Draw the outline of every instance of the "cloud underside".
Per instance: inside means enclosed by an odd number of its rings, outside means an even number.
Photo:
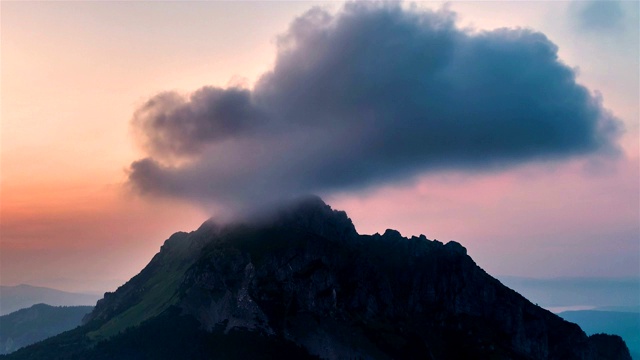
[[[245,206],[303,194],[355,189],[405,179],[426,172],[446,169],[475,170],[502,168],[530,161],[553,160],[596,153],[615,153],[620,124],[586,88],[576,83],[575,72],[558,60],[557,47],[541,33],[523,29],[503,29],[487,32],[471,32],[455,27],[455,14],[447,11],[410,11],[397,4],[351,3],[334,15],[315,8],[293,21],[287,32],[279,37],[275,67],[260,78],[253,89],[204,87],[187,96],[167,91],[152,98],[135,112],[133,122],[139,139],[149,155],[130,166],[130,183],[142,194],[181,197],[203,202]]]

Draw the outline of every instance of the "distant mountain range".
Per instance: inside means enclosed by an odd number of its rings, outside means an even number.
[[[349,359],[400,359],[631,360],[628,348],[620,337],[602,334],[587,336],[578,326],[532,303],[480,269],[467,254],[464,247],[453,241],[446,244],[422,236],[405,238],[396,231],[388,230],[382,235],[359,235],[345,213],[333,210],[318,198],[310,198],[251,221],[222,225],[209,221],[193,232],[173,234],[143,270],[113,293],[107,293],[84,320],[84,325],[10,354],[6,359],[225,359]]]
[[[0,316],[0,354],[6,354],[23,347],[45,339],[76,327],[80,325],[82,318],[90,312],[93,308],[92,306],[72,306],[68,307],[64,306],[56,307],[43,304],[37,304],[28,308],[19,310],[8,315]]]
[[[579,311],[568,311],[557,314],[567,320],[577,324],[589,335],[601,333],[615,334],[621,336],[626,343],[634,360],[640,360],[640,312],[601,311],[597,310],[583,310]]]
[[[39,287],[21,284],[16,286],[0,286],[0,315],[5,315],[21,309],[27,308],[33,305],[42,303],[54,306],[94,306],[101,296],[93,294],[77,293],[67,292],[44,287]]]
[[[625,311],[638,311],[640,307],[640,277],[630,278],[559,278],[541,279],[507,276],[499,276],[498,279],[504,284],[517,291],[531,301],[543,307],[553,310],[567,308],[575,308],[584,307],[579,310],[591,310],[596,308],[604,310]]]

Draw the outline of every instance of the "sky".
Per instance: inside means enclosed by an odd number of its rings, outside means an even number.
[[[431,239],[460,241],[480,266],[492,275],[532,277],[637,277],[640,272],[640,108],[639,2],[423,2],[415,3],[261,2],[10,2],[1,1],[0,278],[2,285],[29,284],[83,292],[112,291],[142,269],[172,232],[193,230],[209,217],[224,219],[283,199],[314,192],[333,207],[347,212],[360,233],[376,233],[392,227],[406,236],[424,234]]]

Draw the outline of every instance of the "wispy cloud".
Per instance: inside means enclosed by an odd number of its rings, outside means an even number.
[[[625,12],[620,1],[610,0],[590,0],[586,1],[575,1],[571,4],[570,9],[574,17],[579,28],[584,31],[592,31],[597,32],[619,30],[624,27]]]

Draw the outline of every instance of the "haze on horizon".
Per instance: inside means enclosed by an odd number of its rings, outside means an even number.
[[[382,232],[387,228],[463,244],[477,263],[491,274],[533,277],[637,277],[640,271],[639,70],[638,2],[582,2],[568,3],[430,3],[317,3],[249,3],[98,3],[2,3],[2,183],[0,249],[3,285],[26,283],[76,291],[110,291],[140,270],[172,232],[193,230],[213,212],[215,217],[307,193],[319,194],[334,208],[347,211],[360,233]]]

